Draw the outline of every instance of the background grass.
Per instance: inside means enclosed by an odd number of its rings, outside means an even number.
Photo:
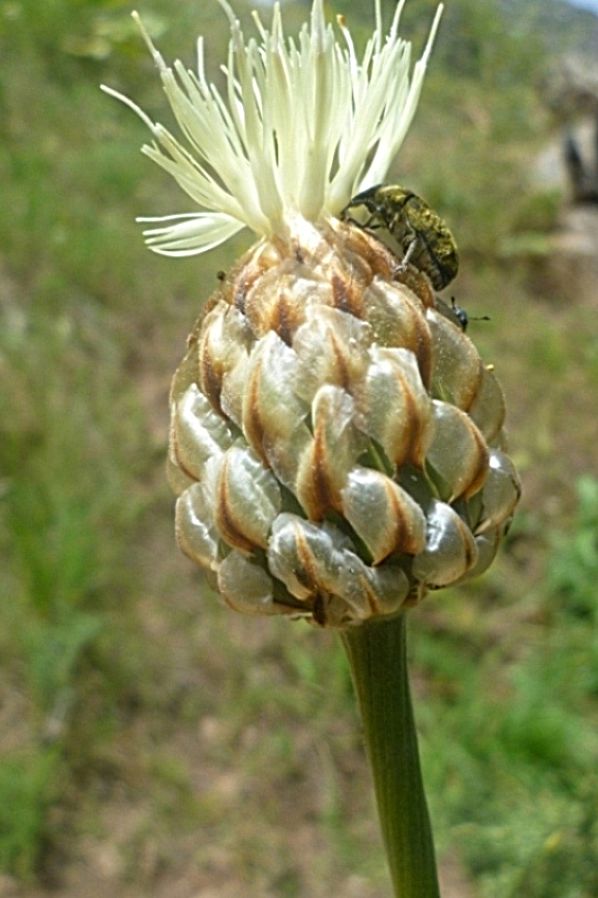
[[[280,621],[248,621],[225,612],[173,544],[170,497],[163,478],[168,380],[199,308],[246,238],[204,258],[172,262],[146,252],[133,217],[190,209],[167,179],[138,156],[144,126],[96,88],[102,80],[134,97],[156,118],[167,115],[155,74],[121,0],[13,0],[0,7],[0,37],[4,74],[0,89],[0,511],[0,626],[1,678],[0,863],[20,895],[148,895],[288,896],[386,896],[388,886],[346,665],[334,637]],[[430,597],[411,617],[413,668],[424,765],[448,894],[486,898],[593,898],[598,892],[598,734],[597,540],[598,510],[595,445],[598,339],[595,312],[552,278],[548,248],[565,200],[558,190],[531,187],[535,155],[558,134],[538,92],[549,57],[587,45],[595,20],[557,3],[450,0],[414,129],[396,165],[395,177],[420,191],[453,225],[464,260],[454,289],[460,305],[493,321],[470,326],[485,359],[494,363],[507,393],[513,452],[524,479],[523,505],[499,560],[481,581]],[[192,58],[192,34],[206,33],[211,67],[224,58],[225,22],[215,3],[178,2],[175,16],[165,0],[138,6],[166,57]],[[405,13],[405,32],[422,40],[435,3],[412,0]],[[370,21],[369,7],[338,2],[358,31]],[[287,8],[289,27],[304,16],[305,4]]]

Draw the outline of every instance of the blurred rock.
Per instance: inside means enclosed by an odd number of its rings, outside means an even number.
[[[572,152],[567,145],[572,143],[579,158],[585,175],[586,169],[592,178],[596,179],[596,139],[597,117],[588,115],[580,118],[571,120],[564,131],[559,131],[554,140],[544,148],[534,160],[531,176],[534,187],[543,190],[557,189],[569,201],[575,201],[572,179],[569,166],[573,166],[572,160],[567,163],[567,154]]]
[[[537,158],[533,167],[532,178],[537,188],[558,190],[563,195],[563,205],[556,230],[547,235],[548,248],[542,261],[538,289],[547,296],[594,307],[598,301],[598,93],[596,112],[569,125],[566,131],[547,146]]]
[[[565,137],[563,147],[563,161],[567,172],[572,200],[574,204],[598,204],[598,117],[597,115],[594,133],[594,146],[593,151],[586,154],[582,153],[580,144],[572,132],[568,132]]]
[[[565,300],[583,305],[594,306],[598,305],[598,205],[574,205],[563,210],[560,227],[550,238],[550,249],[546,263],[547,286],[551,294],[557,294]]]
[[[555,67],[547,74],[540,87],[544,102],[560,120],[570,121],[572,116],[586,114],[593,115],[598,113],[598,60],[584,54],[561,57]]]

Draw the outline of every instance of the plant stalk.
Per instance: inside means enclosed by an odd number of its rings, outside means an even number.
[[[350,662],[353,680],[363,721],[365,739],[372,770],[380,821],[396,898],[440,898],[431,826],[421,773],[416,732],[409,687],[406,652],[406,614],[394,618],[369,622],[344,630],[342,638]]]

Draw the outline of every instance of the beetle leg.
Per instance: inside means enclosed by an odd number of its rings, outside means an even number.
[[[384,226],[377,213],[371,213],[368,219],[364,222],[359,221],[347,214],[349,207],[348,207],[340,214],[343,221],[353,224],[363,229],[375,230]]]
[[[376,213],[374,213],[364,222],[360,222],[353,218],[348,216],[343,218],[344,221],[355,225],[362,229],[372,231],[385,227],[384,223],[380,221]]]
[[[410,262],[414,255],[418,245],[418,236],[415,234],[413,234],[406,251],[402,261],[402,265],[406,267]]]
[[[371,212],[367,220],[363,223],[361,225],[362,228],[370,230],[375,230],[385,226],[378,213],[379,212]]]
[[[406,235],[409,240],[407,248],[401,261],[398,266],[398,271],[403,272],[406,270],[418,247],[419,239],[417,234],[412,230],[408,235]]]

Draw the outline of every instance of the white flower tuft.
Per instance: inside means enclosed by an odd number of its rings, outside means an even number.
[[[379,0],[375,0],[375,29],[359,61],[344,16],[336,19],[345,45],[338,44],[331,25],[324,20],[323,0],[313,0],[309,24],[303,24],[297,41],[285,37],[279,3],[274,4],[271,30],[266,29],[255,11],[253,16],[260,40],[246,41],[228,0],[218,0],[229,20],[231,33],[227,65],[222,67],[226,80],[225,97],[205,77],[202,38],[198,40],[197,72],[186,69],[179,60],[167,67],[137,15],[133,14],[157,66],[168,99],[189,150],[159,123],[154,123],[132,100],[105,86],[101,88],[133,109],[149,128],[155,140],[141,150],[176,179],[181,187],[204,212],[138,219],[159,225],[144,232],[149,248],[164,255],[183,256],[204,252],[222,243],[246,226],[260,236],[285,235],[296,216],[312,221],[340,212],[356,192],[383,181],[412,121],[421,90],[424,74],[443,7],[438,7],[423,54],[411,71],[411,44],[398,36],[398,23],[405,0],[399,2],[388,34],[384,38]]]

